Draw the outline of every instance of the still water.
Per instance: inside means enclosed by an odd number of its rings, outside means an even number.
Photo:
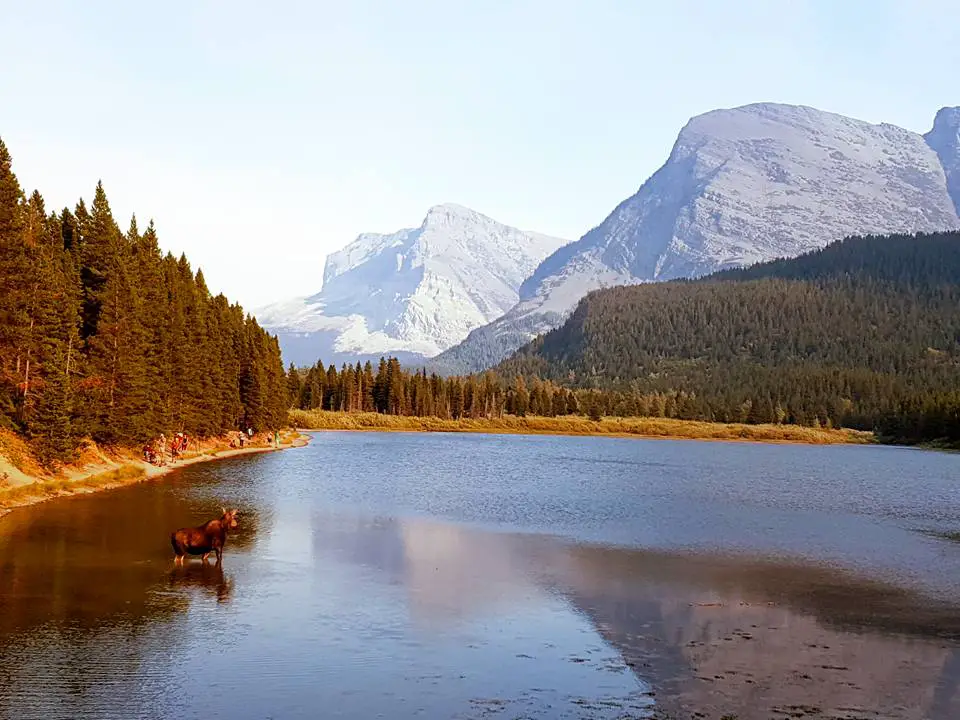
[[[941,535],[960,530],[960,456],[895,448],[792,446],[598,438],[356,433],[316,433],[308,447],[187,467],[157,481],[19,510],[0,520],[0,718],[691,718],[879,718],[948,720],[960,715],[960,545]],[[241,508],[241,528],[228,541],[222,566],[173,566],[169,531],[216,517],[222,504]]]

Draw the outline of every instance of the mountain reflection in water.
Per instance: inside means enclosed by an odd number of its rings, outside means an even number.
[[[744,720],[803,710],[806,717],[846,717],[850,712],[878,713],[880,717],[925,718],[960,718],[960,611],[957,607],[852,574],[815,566],[721,556],[690,555],[571,544],[545,537],[491,533],[423,520],[370,519],[323,516],[314,521],[314,549],[376,572],[384,583],[403,586],[410,614],[423,629],[438,633],[464,617],[493,616],[511,606],[533,604],[545,593],[557,594],[591,622],[636,673],[659,689],[658,702],[674,712],[731,708]]]

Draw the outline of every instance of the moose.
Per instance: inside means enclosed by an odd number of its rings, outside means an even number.
[[[186,555],[202,555],[202,561],[206,562],[210,552],[215,552],[217,565],[221,562],[223,548],[226,542],[228,531],[238,528],[237,509],[228,510],[222,507],[222,514],[220,518],[211,520],[199,526],[179,529],[171,534],[171,541],[175,554],[175,564],[183,564]]]

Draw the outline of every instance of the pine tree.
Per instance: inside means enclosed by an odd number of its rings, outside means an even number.
[[[287,407],[292,408],[297,407],[300,400],[303,384],[301,380],[300,375],[295,365],[291,362],[288,369],[286,378],[287,398]]]
[[[29,428],[32,413],[44,384],[45,367],[60,350],[63,338],[57,313],[58,294],[62,294],[63,283],[60,240],[52,236],[53,227],[45,212],[42,197],[35,191],[25,206],[23,216],[23,252],[28,262],[24,268],[21,280],[23,290],[21,310],[25,321],[17,350],[20,372],[18,379],[19,391],[19,418],[21,426]]]
[[[398,415],[402,415],[406,414],[407,399],[403,381],[401,368],[399,362],[396,357],[391,357],[387,363],[387,391],[389,414]]]
[[[29,431],[29,436],[33,439],[42,460],[49,465],[55,462],[67,462],[73,458],[77,442],[77,438],[73,428],[73,409],[69,375],[67,371],[69,357],[62,347],[57,346],[54,351],[46,368],[43,391],[37,403]]]
[[[526,387],[524,379],[520,374],[515,378],[513,408],[513,413],[519,416],[526,416],[529,406],[529,393]]]
[[[25,253],[22,235],[22,191],[13,170],[11,157],[4,143],[0,139],[0,296],[3,300],[0,304],[0,423],[12,424],[15,418],[20,372],[18,351],[26,325],[23,277],[28,263]]]
[[[76,215],[81,231],[80,251],[81,267],[81,278],[83,289],[82,327],[81,334],[84,339],[92,337],[97,331],[103,302],[108,291],[106,287],[109,276],[121,266],[122,249],[119,229],[114,221],[102,182],[98,182],[89,219],[85,219],[86,212],[81,200],[77,208]]]
[[[165,351],[167,347],[167,315],[168,299],[165,289],[162,268],[162,258],[154,225],[152,220],[143,234],[139,233],[134,215],[125,239],[133,257],[133,278],[138,291],[137,320],[140,331],[138,339],[142,344],[142,354],[140,359],[144,366],[143,414],[141,420],[145,432],[149,435],[158,434],[169,427],[169,417],[164,400],[164,386],[158,379],[164,377],[166,369]]]
[[[375,382],[371,363],[368,359],[363,368],[362,377],[362,410],[365,412],[373,412],[375,408],[374,390]]]

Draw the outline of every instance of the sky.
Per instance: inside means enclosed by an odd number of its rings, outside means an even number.
[[[202,268],[209,287],[250,308],[320,290],[324,258],[363,232],[388,232],[419,225],[431,205],[454,201],[508,224],[575,240],[596,225],[665,161],[679,130],[693,116],[712,109],[765,101],[801,104],[926,133],[938,108],[960,103],[960,9],[955,0],[693,1],[591,0],[367,0],[296,2],[59,2],[0,0],[0,131],[23,187],[40,191],[50,208],[73,207],[81,196],[89,202],[101,179],[115,216],[124,230],[135,212],[141,229],[152,217],[164,251],[185,252],[195,268]]]

